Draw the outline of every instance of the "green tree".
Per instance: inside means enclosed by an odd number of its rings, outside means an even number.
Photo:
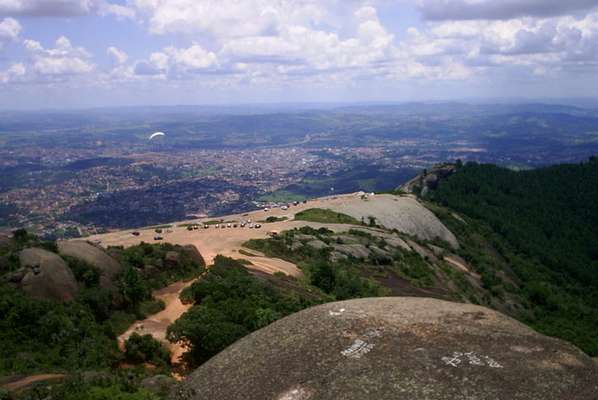
[[[148,290],[143,281],[141,280],[137,271],[134,267],[129,267],[125,269],[121,282],[122,293],[125,300],[130,307],[135,308],[139,305],[139,303],[148,298],[149,296]]]

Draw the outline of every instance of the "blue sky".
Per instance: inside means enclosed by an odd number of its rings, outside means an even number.
[[[0,109],[88,107],[122,105],[270,103],[275,102],[397,101],[504,97],[574,97],[595,96],[598,91],[598,0],[172,0],[0,0]]]

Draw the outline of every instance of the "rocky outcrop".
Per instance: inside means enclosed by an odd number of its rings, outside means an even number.
[[[326,243],[320,240],[316,239],[315,239],[306,243],[306,245],[317,250],[320,250],[325,249],[329,246]]]
[[[595,362],[575,347],[565,342],[541,335],[522,324],[497,312],[482,307],[422,298],[391,298],[363,299],[327,304],[293,314],[243,338],[210,360],[190,375],[171,395],[171,400],[331,400],[335,399],[362,400],[410,399],[415,400],[524,400],[595,400],[598,392],[598,368]]]
[[[334,211],[349,215],[358,220],[369,221],[370,216],[375,218],[375,223],[388,229],[395,229],[400,232],[416,237],[422,240],[431,241],[437,238],[441,239],[450,244],[454,248],[458,248],[458,242],[454,234],[429,210],[413,197],[386,195],[369,196],[368,201],[346,201],[329,207]]]
[[[58,301],[70,301],[75,297],[78,291],[78,286],[74,275],[66,263],[59,255],[40,248],[29,248],[22,250],[19,254],[19,258],[22,269],[8,276],[9,281],[33,297],[38,299]]]
[[[332,246],[336,251],[358,259],[364,259],[369,257],[370,252],[364,245],[360,244],[333,244]]]
[[[428,170],[425,170],[420,174],[399,188],[402,192],[416,194],[424,197],[431,191],[436,189],[441,181],[447,178],[457,171],[458,167],[456,164],[440,164],[434,166]]]
[[[169,251],[165,253],[164,261],[164,265],[169,268],[174,268],[178,266],[180,262],[180,256],[178,252],[174,251]]]
[[[85,241],[61,241],[57,243],[59,252],[62,256],[67,256],[79,259],[98,269],[101,273],[100,280],[100,286],[104,288],[113,288],[115,278],[122,270],[122,266],[102,249],[91,244]]]
[[[205,261],[203,257],[196,247],[193,245],[184,245],[183,248],[182,252],[192,260],[201,266],[205,266],[206,265]]]

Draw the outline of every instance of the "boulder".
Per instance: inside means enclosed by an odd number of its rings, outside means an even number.
[[[22,279],[16,285],[35,298],[47,300],[62,301],[69,301],[73,299],[78,291],[78,286],[74,275],[66,263],[59,255],[40,248],[29,248],[22,250],[19,254],[20,263],[23,269]]]
[[[178,266],[180,262],[180,256],[178,252],[174,251],[169,251],[165,254],[164,261],[164,265],[169,268],[173,268]]]
[[[438,260],[434,254],[433,252],[426,248],[411,240],[407,240],[407,242],[412,249],[423,258],[429,260],[433,262],[438,262]]]
[[[184,254],[185,254],[200,266],[204,266],[206,265],[205,261],[203,257],[196,247],[193,245],[185,245],[184,247],[183,245],[183,250]]]
[[[298,241],[294,241],[291,245],[290,248],[292,251],[296,251],[300,249],[304,246],[303,243],[302,243]]]
[[[509,317],[483,307],[424,298],[395,297],[391,298],[361,299],[320,305],[289,316],[243,338],[212,358],[191,374],[170,396],[170,400],[395,400],[400,399],[425,400],[595,400],[598,392],[598,367],[592,359],[569,343],[542,335]]]
[[[324,242],[320,240],[316,239],[314,240],[312,240],[306,243],[306,245],[315,249],[319,250],[327,248],[329,246]]]
[[[98,269],[101,273],[100,280],[100,286],[103,288],[114,288],[114,278],[123,270],[121,264],[107,254],[104,250],[85,241],[75,240],[77,241],[61,241],[57,242],[59,253],[64,256],[67,256],[79,259]]]
[[[370,252],[364,245],[358,244],[345,244],[341,245],[337,244],[333,244],[332,247],[338,252],[357,258],[365,259],[370,256]]]
[[[335,262],[343,261],[348,259],[347,255],[344,254],[336,251],[332,251],[329,257],[330,261]]]

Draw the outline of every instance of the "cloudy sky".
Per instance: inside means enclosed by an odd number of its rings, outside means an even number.
[[[0,0],[0,108],[51,108],[154,104],[213,104],[282,102],[391,101],[506,97],[578,97],[598,95],[598,0],[171,0]]]

